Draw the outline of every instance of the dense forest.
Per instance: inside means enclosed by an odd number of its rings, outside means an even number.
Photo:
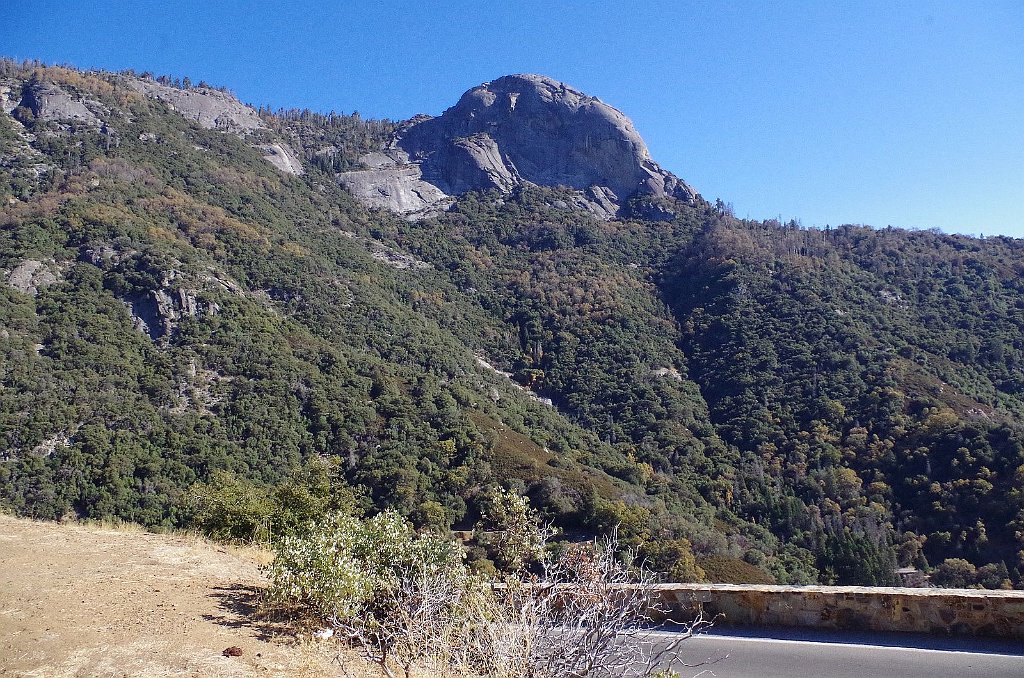
[[[1024,587],[1024,241],[848,225],[822,229],[736,219],[724,203],[634,205],[631,214],[660,217],[602,220],[573,205],[566,188],[544,187],[464,194],[446,211],[413,222],[360,205],[335,178],[390,138],[398,123],[306,111],[247,110],[256,122],[245,134],[200,124],[132,85],[139,82],[226,97],[226,93],[182,81],[0,62],[0,347],[0,507],[47,519],[118,517],[154,526],[181,526],[209,519],[195,498],[226,491],[273,501],[350,502],[366,514],[394,508],[425,530],[471,529],[499,488],[512,489],[572,538],[614,530],[667,578],[759,582],[892,584],[897,566],[924,568],[938,585]],[[302,162],[303,174],[284,173],[264,158],[268,144],[287,144]],[[470,557],[486,568],[488,553],[479,548]]]

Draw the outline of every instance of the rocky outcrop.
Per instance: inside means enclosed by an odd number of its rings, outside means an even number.
[[[62,268],[51,260],[45,262],[37,260],[27,259],[18,264],[7,276],[7,285],[23,293],[36,296],[40,290],[59,281],[62,276]]]
[[[33,448],[31,453],[36,456],[43,457],[51,457],[57,449],[61,447],[67,447],[70,443],[71,439],[67,432],[60,432],[52,435]]]
[[[673,367],[661,367],[652,369],[651,374],[656,377],[665,377],[680,382],[684,380],[679,370]]]
[[[172,109],[206,129],[213,129],[237,135],[244,138],[265,127],[256,110],[242,103],[229,93],[204,86],[186,89],[180,89],[145,78],[125,77],[126,84],[136,91],[148,97],[164,102]],[[264,159],[283,172],[294,175],[304,174],[303,164],[293,150],[284,142],[276,141],[271,143],[254,143],[255,147],[262,153]],[[154,141],[157,136],[145,134],[139,137],[141,141]]]
[[[432,265],[428,262],[423,261],[412,255],[398,251],[379,242],[378,245],[371,253],[371,257],[376,260],[398,270],[409,270],[407,269],[419,270],[432,268]]]
[[[700,198],[691,187],[653,162],[644,143],[627,117],[611,106],[552,79],[536,75],[512,75],[478,86],[465,93],[457,104],[436,118],[420,116],[402,127],[386,152],[363,157],[368,169],[343,174],[340,179],[358,197],[372,205],[405,214],[420,212],[443,203],[449,197],[473,190],[494,189],[507,192],[522,184],[569,187],[579,192],[581,203],[603,218],[620,213],[626,202],[635,197],[669,198],[692,203]]]
[[[133,78],[125,78],[128,85],[145,96],[163,101],[171,108],[205,128],[226,131],[244,135],[264,126],[256,111],[240,102],[232,95],[212,88],[200,87],[189,89],[180,89],[144,78]]]
[[[35,185],[45,175],[53,169],[53,165],[49,163],[43,153],[34,148],[31,144],[36,140],[36,136],[28,132],[22,122],[12,115],[16,109],[22,106],[22,83],[13,79],[0,80],[0,109],[3,115],[9,116],[6,121],[12,134],[7,137],[4,143],[0,144],[0,168],[11,173],[13,179]],[[16,198],[9,198],[10,202]]]
[[[0,108],[4,113],[9,114],[20,104],[20,87],[17,82],[9,79],[0,80]]]
[[[135,329],[155,340],[174,335],[182,319],[190,317],[204,317],[217,315],[221,308],[214,302],[201,299],[198,290],[179,286],[172,286],[174,272],[164,279],[161,288],[129,296],[124,299],[132,316]]]
[[[100,119],[89,107],[97,108],[101,105],[97,102],[84,100],[81,96],[74,95],[55,83],[38,81],[27,84],[23,89],[19,105],[31,111],[35,119],[45,121],[72,121],[100,127],[101,123]]]
[[[190,411],[196,411],[203,415],[213,414],[210,408],[222,402],[224,386],[234,380],[234,377],[209,369],[198,367],[194,358],[189,364],[186,372],[177,384],[177,402],[168,410],[175,414],[183,414]]]
[[[139,266],[140,250],[118,242],[96,242],[80,249],[79,259],[105,271],[124,274],[133,270],[144,270],[158,283],[149,289],[142,289],[119,296],[131,315],[134,328],[154,341],[173,336],[183,319],[216,316],[221,308],[206,292],[220,293],[225,291],[240,296],[244,294],[240,286],[229,277],[211,269],[194,274],[183,273],[181,261],[171,261],[167,267]]]
[[[440,189],[422,178],[422,171],[419,164],[411,162],[407,154],[399,149],[392,149],[385,153],[372,153],[361,159],[366,169],[342,173],[339,178],[342,184],[357,198],[369,206],[389,209],[409,217],[426,216],[437,209],[446,207],[451,201],[451,197]]]
[[[303,165],[292,150],[282,143],[263,144],[259,147],[263,152],[263,158],[285,173],[296,175],[300,175],[304,173]]]
[[[341,234],[365,246],[372,258],[397,270],[423,270],[433,268],[431,264],[409,253],[397,250],[378,240],[372,238],[362,237],[350,231],[340,230]]]

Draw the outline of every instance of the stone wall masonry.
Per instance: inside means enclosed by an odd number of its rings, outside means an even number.
[[[699,609],[706,617],[721,615],[716,624],[727,626],[793,627],[839,630],[913,632],[947,635],[979,635],[1024,640],[1024,591],[841,586],[800,586],[709,584],[662,584],[657,586],[661,604],[675,621],[692,620]]]

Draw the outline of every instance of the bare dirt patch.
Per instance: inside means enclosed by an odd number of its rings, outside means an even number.
[[[339,653],[337,644],[304,640],[255,614],[264,580],[258,566],[268,555],[259,551],[224,547],[193,537],[147,533],[143,531],[36,522],[0,515],[0,676],[46,677],[125,676],[152,678],[171,676],[372,676],[351,653]],[[240,656],[224,656],[226,648],[240,648]]]

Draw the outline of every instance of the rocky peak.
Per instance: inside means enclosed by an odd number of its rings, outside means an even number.
[[[371,204],[408,214],[437,205],[450,196],[481,189],[508,190],[525,183],[547,186],[566,186],[580,191],[584,204],[602,217],[616,216],[626,201],[636,196],[670,197],[693,203],[698,197],[694,190],[652,161],[644,142],[628,118],[617,109],[551,78],[525,74],[506,76],[470,89],[456,104],[437,117],[419,116],[400,129],[387,152],[366,159],[372,169],[344,174],[341,179],[357,195]]]

